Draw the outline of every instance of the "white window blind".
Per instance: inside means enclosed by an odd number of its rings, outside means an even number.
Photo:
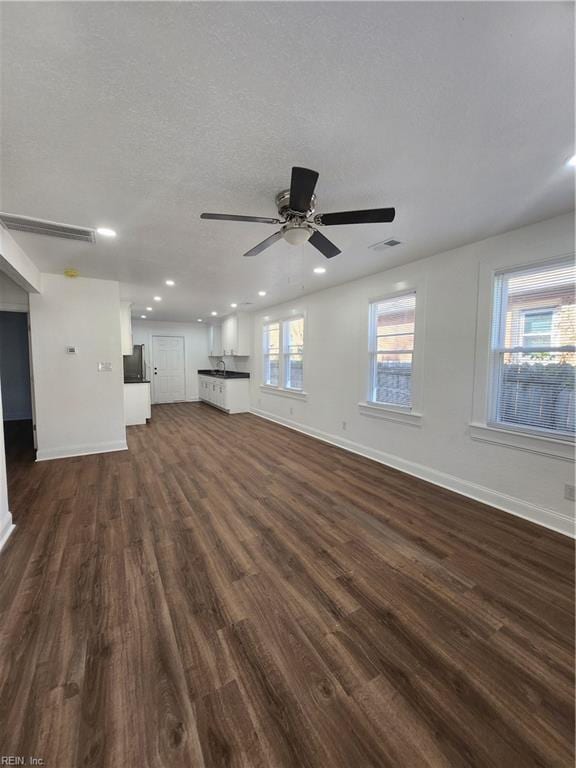
[[[491,397],[489,419],[494,424],[523,431],[573,437],[575,429],[574,410],[574,393],[576,354],[576,321],[575,288],[576,269],[572,261],[562,261],[548,265],[500,273],[495,277],[492,337]]]
[[[279,386],[280,376],[280,322],[273,322],[264,326],[263,331],[263,379],[264,383],[270,386]]]
[[[370,365],[370,387],[369,398],[371,402],[408,408],[412,408],[412,369],[414,345],[416,294],[413,292],[403,295],[374,302],[370,306],[370,339],[369,343]]]
[[[303,390],[303,364],[304,320],[303,316],[285,321],[283,325],[284,329],[283,349],[284,353],[284,386],[289,389]]]

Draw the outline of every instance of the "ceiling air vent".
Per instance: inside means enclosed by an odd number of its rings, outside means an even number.
[[[402,242],[395,239],[391,238],[390,239],[383,241],[378,242],[373,244],[368,247],[375,251],[382,251],[388,248],[396,246]]]
[[[0,212],[0,221],[7,229],[35,234],[93,243],[95,242],[95,231],[92,229],[70,225],[39,219]]]

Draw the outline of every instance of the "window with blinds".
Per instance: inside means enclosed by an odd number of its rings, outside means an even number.
[[[374,302],[370,306],[370,337],[369,344],[370,366],[370,384],[369,401],[408,409],[412,408],[412,371],[414,344],[416,297],[415,291],[410,293]]]
[[[270,386],[279,386],[280,376],[280,322],[273,322],[264,326],[263,333],[263,382]]]
[[[495,277],[493,319],[491,337],[492,360],[489,419],[494,425],[534,433],[541,433],[563,437],[574,437],[575,426],[574,411],[574,395],[576,356],[576,320],[575,287],[576,270],[573,261],[565,260],[547,265],[499,273]]]
[[[285,321],[283,325],[284,329],[283,352],[284,350],[284,386],[289,389],[303,390],[303,364],[304,320],[303,316]]]

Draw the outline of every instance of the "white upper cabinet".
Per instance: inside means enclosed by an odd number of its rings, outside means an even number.
[[[131,303],[126,301],[120,301],[120,319],[122,355],[131,355],[133,352],[132,325],[131,318]]]
[[[250,356],[250,316],[245,313],[236,313],[225,318],[222,325],[222,354],[229,356]]]
[[[222,327],[219,325],[211,325],[209,331],[209,355],[214,357],[223,355],[222,346]]]

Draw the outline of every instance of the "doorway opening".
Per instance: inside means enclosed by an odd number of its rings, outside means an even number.
[[[16,480],[19,466],[28,465],[35,460],[32,387],[30,366],[29,317],[27,312],[7,311],[0,311],[0,384],[2,396],[2,409],[7,472],[9,486]]]

